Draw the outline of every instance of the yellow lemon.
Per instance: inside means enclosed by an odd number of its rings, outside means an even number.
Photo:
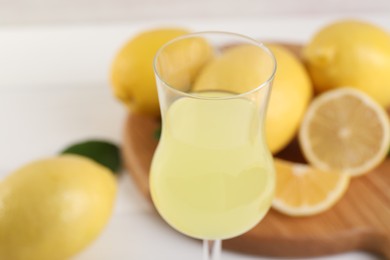
[[[194,91],[220,90],[233,93],[243,93],[251,90],[268,80],[274,68],[271,63],[272,61],[267,54],[256,46],[247,44],[237,45],[238,46],[229,47],[219,56],[215,58],[202,69],[196,79],[192,89]]]
[[[73,155],[65,155],[59,157],[41,160],[29,164],[16,171],[0,183],[0,259],[15,260],[58,260],[67,259],[84,248],[99,235],[111,215],[116,191],[116,181],[111,172],[106,168],[84,157]]]
[[[368,94],[383,106],[390,106],[390,36],[387,32],[375,25],[360,21],[348,20],[344,21],[339,21],[324,28],[319,31],[305,48],[303,54],[305,60],[310,74],[313,80],[314,85],[319,92],[344,86],[349,86],[360,90]]]
[[[307,160],[313,165],[320,169],[338,171],[353,176],[365,174],[385,160],[390,144],[390,123],[389,118],[385,110],[381,106],[365,93],[352,88],[339,88],[334,90],[325,92],[314,99],[310,105],[305,115],[299,131],[299,139],[302,150]]]
[[[319,170],[308,165],[290,162],[278,159],[275,159],[275,167],[277,175],[277,182],[275,196],[272,204],[273,208],[282,213],[292,216],[307,216],[317,214],[327,210],[337,203],[345,193],[349,185],[349,175],[341,174],[336,171],[327,171]]]
[[[297,57],[287,49],[279,45],[272,44],[268,46],[274,54],[276,58],[278,66],[275,77],[266,118],[266,133],[267,141],[271,151],[275,153],[281,150],[293,139],[297,132],[301,121],[311,99],[313,90],[311,82],[308,74],[304,67]]]
[[[295,135],[305,110],[312,96],[312,86],[308,75],[300,61],[287,49],[278,45],[267,45],[274,54],[277,61],[277,70],[270,99],[266,120],[266,139],[271,151],[275,153],[279,151],[287,145]],[[259,82],[264,82],[270,74],[269,70],[271,67],[266,64],[264,57],[264,53],[259,52],[257,47],[249,45],[238,45],[230,48],[219,57],[210,62],[200,73],[194,84],[193,91],[217,90],[219,86],[222,90],[237,93],[242,93],[248,91],[259,84]]]
[[[127,105],[132,111],[154,116],[159,116],[159,104],[153,68],[153,60],[156,53],[160,47],[169,41],[177,37],[188,33],[186,29],[172,28],[158,29],[143,32],[128,41],[115,58],[112,65],[111,76],[113,88],[115,96]],[[179,45],[174,48],[170,48],[165,52],[170,57],[164,60],[169,63],[158,68],[163,75],[165,82],[172,84],[177,88],[185,90],[188,87],[183,77],[189,75],[193,77],[211,54],[211,48],[207,42],[201,39],[194,39],[184,40]],[[190,59],[185,54],[190,54],[192,58]]]

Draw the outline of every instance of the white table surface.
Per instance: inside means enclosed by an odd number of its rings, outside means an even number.
[[[148,28],[165,25],[180,25],[195,30],[222,30],[242,33],[259,39],[300,42],[306,42],[318,28],[341,16],[308,16],[304,17],[290,17],[223,20],[170,20],[136,23],[69,26],[13,27],[0,27],[0,179],[29,161],[53,155],[70,143],[91,138],[103,138],[120,143],[126,111],[112,96],[109,80],[109,68],[114,55],[120,46],[135,33]],[[198,260],[202,257],[201,243],[187,238],[172,230],[158,217],[149,204],[140,194],[128,174],[123,174],[119,179],[119,192],[113,217],[101,236],[86,249],[73,259],[78,260],[126,260],[130,259],[145,260],[159,259],[182,260]],[[355,252],[313,259],[348,260],[378,259],[374,256],[364,253]],[[390,31],[390,13],[376,16],[362,15],[358,17],[377,23]],[[231,260],[268,259],[224,251],[222,260]]]

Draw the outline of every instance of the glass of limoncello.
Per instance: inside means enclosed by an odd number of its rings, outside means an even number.
[[[264,120],[272,83],[276,68],[276,62],[272,53],[262,43],[241,35],[221,32],[205,32],[186,35],[172,40],[161,48],[156,55],[154,63],[162,121],[162,132],[160,141],[152,162],[150,177],[150,188],[153,201],[159,213],[166,222],[175,229],[184,234],[204,241],[204,259],[218,259],[221,251],[221,240],[238,236],[254,227],[265,215],[270,207],[274,192],[275,178],[272,157],[266,144],[264,132]]]

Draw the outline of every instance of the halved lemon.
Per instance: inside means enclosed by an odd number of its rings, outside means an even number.
[[[355,89],[349,88],[342,88],[335,90],[326,92],[312,101],[303,119],[299,132],[299,139],[301,147],[306,159],[315,167],[326,171],[332,170],[348,174],[352,176],[356,176],[364,174],[368,172],[379,164],[384,160],[390,145],[390,125],[389,118],[386,112],[382,107],[366,94]]]
[[[305,164],[294,163],[275,158],[275,166],[277,174],[277,180],[276,191],[272,206],[279,212],[292,216],[308,216],[320,213],[332,207],[343,195],[347,189],[350,179],[348,175],[330,171],[322,171]]]

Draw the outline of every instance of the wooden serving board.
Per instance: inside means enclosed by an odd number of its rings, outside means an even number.
[[[224,248],[246,253],[282,257],[303,257],[327,255],[356,250],[369,251],[390,260],[390,159],[387,159],[384,163],[365,176],[353,179],[348,190],[341,200],[331,209],[321,214],[309,217],[289,217],[271,209],[264,219],[254,228],[248,232],[236,238],[223,241]],[[143,195],[151,201],[149,190],[149,171],[152,158],[158,142],[154,133],[161,127],[158,119],[138,115],[130,114],[127,119],[125,126],[122,153],[125,165]],[[295,141],[276,157],[302,162],[303,158]],[[292,46],[287,46],[297,53],[300,46]]]

